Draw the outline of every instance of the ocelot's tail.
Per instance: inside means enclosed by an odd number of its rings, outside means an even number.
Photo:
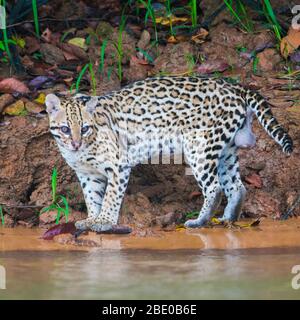
[[[293,152],[293,142],[291,138],[288,134],[280,125],[274,116],[269,106],[264,98],[259,94],[255,92],[251,91],[247,91],[246,98],[246,103],[256,115],[259,121],[266,131],[282,148],[283,152],[289,155]]]

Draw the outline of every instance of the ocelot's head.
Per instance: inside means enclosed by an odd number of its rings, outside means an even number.
[[[50,123],[50,131],[60,146],[68,150],[76,152],[77,151],[89,144],[94,134],[95,129],[92,115],[97,104],[97,98],[83,95],[77,95],[73,97],[59,97],[54,94],[47,94],[45,102]]]

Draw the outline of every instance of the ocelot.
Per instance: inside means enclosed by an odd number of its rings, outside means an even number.
[[[118,222],[119,212],[130,175],[131,168],[161,154],[184,154],[185,161],[190,167],[204,195],[204,203],[197,219],[189,220],[185,223],[185,227],[200,227],[206,225],[219,204],[222,191],[228,200],[222,220],[234,221],[239,218],[245,196],[245,189],[240,177],[237,153],[237,148],[255,145],[255,138],[251,130],[252,115],[255,115],[268,134],[279,144],[284,152],[289,155],[293,149],[292,139],[277,122],[265,100],[257,93],[236,84],[231,84],[221,79],[216,80],[197,77],[158,77],[136,82],[121,89],[101,96],[76,95],[72,97],[59,97],[53,94],[46,95],[46,104],[50,122],[50,129],[66,162],[74,169],[80,181],[88,211],[88,218],[76,223],[76,227],[81,230],[87,229],[98,232],[109,230]]]

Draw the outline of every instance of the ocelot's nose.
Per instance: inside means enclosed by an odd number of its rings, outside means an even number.
[[[72,140],[71,144],[76,151],[77,151],[80,147],[82,143],[80,142],[82,141]]]

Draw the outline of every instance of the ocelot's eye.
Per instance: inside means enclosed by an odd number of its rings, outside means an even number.
[[[63,132],[65,134],[70,134],[71,131],[69,127],[67,126],[63,126],[60,128],[61,132]]]
[[[89,126],[87,124],[85,127],[84,125],[81,129],[81,133],[84,134],[89,130]]]

